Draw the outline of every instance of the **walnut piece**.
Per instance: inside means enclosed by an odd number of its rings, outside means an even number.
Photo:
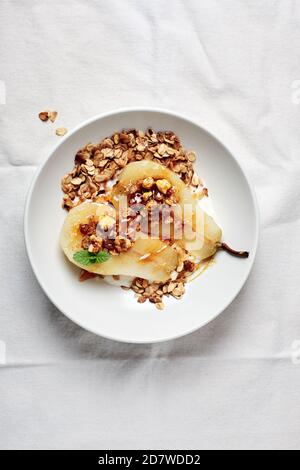
[[[161,179],[156,181],[156,185],[158,189],[161,193],[166,194],[167,192],[171,187],[171,185],[169,181],[165,179]]]
[[[44,122],[47,122],[49,118],[48,112],[46,111],[42,111],[44,112],[40,112],[39,115],[39,119]]]
[[[39,119],[44,122],[46,122],[50,119],[51,122],[54,122],[56,119],[58,114],[57,111],[46,110],[39,113]]]

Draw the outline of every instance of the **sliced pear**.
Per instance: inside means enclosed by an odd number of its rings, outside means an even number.
[[[161,179],[165,179],[169,181],[175,189],[177,193],[178,203],[179,205],[184,206],[184,204],[195,204],[195,200],[190,190],[175,172],[172,171],[160,164],[149,160],[143,160],[136,162],[132,162],[125,167],[119,176],[118,183],[112,188],[112,203],[117,205],[118,201],[120,195],[125,195],[128,193],[128,189],[131,184],[149,177],[151,177],[156,180]]]
[[[151,177],[154,179],[166,179],[174,186],[177,192],[178,206],[174,208],[175,213],[178,217],[182,217],[184,222],[184,227],[181,238],[175,241],[193,255],[200,260],[206,259],[214,254],[218,248],[222,237],[222,231],[211,216],[201,209],[197,202],[196,198],[185,184],[176,173],[161,165],[155,162],[147,160],[131,163],[124,168],[119,177],[118,183],[113,187],[112,194],[112,201],[116,206],[121,195],[126,195],[130,185],[147,177]]]
[[[184,248],[194,256],[201,261],[214,255],[220,246],[222,235],[222,231],[213,218],[204,211],[198,205],[192,217],[192,237],[184,236]]]
[[[83,266],[73,260],[73,254],[82,249],[81,244],[82,236],[79,229],[79,225],[87,222],[91,216],[95,217],[98,222],[101,218],[111,214],[112,207],[103,204],[95,203],[83,203],[69,211],[62,228],[60,239],[61,246],[68,259],[74,264],[90,272],[103,275],[124,275],[138,277],[152,281],[164,282],[170,278],[171,272],[175,270],[178,264],[178,254],[174,249],[159,239],[138,238],[129,250],[116,256],[111,256],[108,261],[101,263],[97,263],[87,266]]]

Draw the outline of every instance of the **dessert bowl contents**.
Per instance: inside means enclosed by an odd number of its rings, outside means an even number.
[[[201,200],[209,197],[203,182],[195,172],[193,165],[196,155],[183,149],[179,139],[172,131],[158,132],[149,129],[145,132],[132,130],[116,133],[97,144],[90,144],[78,151],[75,157],[75,168],[62,178],[63,207],[69,211],[61,231],[61,247],[69,260],[82,269],[80,280],[96,277],[106,278],[110,275],[122,285],[122,277],[128,281],[123,287],[134,291],[138,301],[142,303],[148,300],[156,305],[158,309],[163,309],[163,297],[170,295],[178,299],[184,294],[186,283],[211,262],[218,249],[224,249],[236,256],[247,257],[249,253],[235,251],[222,242],[222,230],[215,221],[201,206]]]

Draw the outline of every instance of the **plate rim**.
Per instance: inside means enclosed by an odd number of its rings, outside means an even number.
[[[171,341],[189,335],[202,328],[214,320],[225,311],[228,307],[239,294],[244,286],[252,270],[256,256],[258,244],[260,227],[260,216],[257,198],[255,190],[241,164],[236,158],[234,154],[214,133],[198,122],[182,113],[177,112],[164,108],[139,106],[137,107],[128,107],[116,108],[110,111],[98,114],[90,118],[83,121],[76,126],[57,143],[52,148],[48,154],[38,166],[29,186],[26,197],[23,219],[23,227],[26,253],[30,263],[31,268],[37,280],[39,285],[45,294],[57,309],[71,321],[80,327],[100,337],[119,342],[129,344],[151,344]],[[169,115],[183,120],[201,129],[218,142],[230,155],[244,177],[250,193],[255,215],[255,232],[253,254],[249,267],[237,291],[231,296],[229,300],[222,309],[218,310],[214,316],[200,325],[193,328],[185,332],[165,338],[149,340],[128,340],[100,333],[84,325],[79,321],[75,320],[68,315],[62,307],[58,305],[38,275],[38,269],[33,261],[32,251],[30,247],[28,221],[31,199],[35,185],[44,167],[59,147],[62,145],[76,133],[83,128],[96,121],[111,116],[130,112],[151,112]]]

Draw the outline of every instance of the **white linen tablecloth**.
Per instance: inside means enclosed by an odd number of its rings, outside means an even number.
[[[0,266],[0,447],[5,449],[26,448],[136,449],[300,448],[300,290],[299,285],[300,235],[300,105],[300,2],[289,0],[240,1],[236,0],[109,0],[25,0],[19,1],[0,0],[0,127],[1,249]],[[221,316],[198,332],[175,341],[152,345],[127,345],[103,339],[81,329],[62,315],[45,296],[34,277],[25,252],[22,227],[25,196],[36,169],[57,141],[54,130],[58,126],[72,127],[95,114],[126,106],[157,106],[184,113],[213,131],[239,159],[256,189],[261,213],[261,233],[257,258],[249,280],[239,296]],[[59,117],[55,125],[43,125],[37,117],[38,112],[48,108],[58,110]]]

